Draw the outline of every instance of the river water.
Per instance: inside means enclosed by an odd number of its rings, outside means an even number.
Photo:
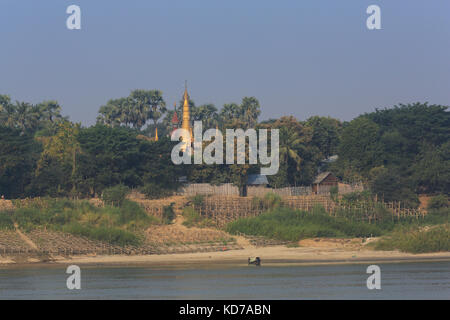
[[[366,284],[367,279],[370,275],[365,272],[368,265],[293,266],[267,267],[244,266],[240,267],[187,268],[123,267],[81,267],[81,290],[69,290],[66,286],[66,266],[45,268],[0,269],[0,299],[450,299],[450,262],[419,263],[378,264],[381,269],[381,290],[368,290]]]

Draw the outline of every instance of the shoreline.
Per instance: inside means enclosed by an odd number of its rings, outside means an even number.
[[[326,265],[362,264],[401,263],[437,262],[450,262],[450,252],[413,254],[396,251],[355,250],[330,248],[304,247],[288,248],[284,246],[271,246],[267,247],[247,248],[239,250],[193,253],[181,253],[154,255],[106,255],[92,256],[84,255],[68,257],[57,256],[48,261],[44,262],[34,258],[30,258],[26,261],[15,262],[12,257],[6,257],[0,256],[0,269],[9,269],[35,267],[42,268],[60,267],[74,264],[89,267],[121,267],[125,266],[132,267],[175,268],[206,268],[229,267],[240,267],[247,266],[247,257],[256,256],[261,257],[261,266],[303,266]]]

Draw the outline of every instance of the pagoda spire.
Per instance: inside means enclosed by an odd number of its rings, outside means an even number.
[[[189,97],[187,89],[187,81],[185,81],[184,101],[183,106],[182,124],[182,128],[186,130],[187,130],[187,132],[191,133],[192,130],[190,122],[190,114]]]

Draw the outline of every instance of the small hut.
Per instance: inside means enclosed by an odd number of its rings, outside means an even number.
[[[268,180],[266,176],[265,175],[257,174],[249,174],[248,177],[247,184],[250,186],[267,186],[268,184]]]
[[[240,194],[246,196],[248,191],[247,186],[251,193],[252,194],[258,194],[258,191],[266,193],[265,187],[266,189],[269,183],[267,178],[265,175],[257,174],[248,174],[247,184],[244,188]]]
[[[321,192],[329,192],[330,188],[334,186],[338,186],[338,178],[330,172],[323,172],[316,176],[312,186],[312,191],[314,194],[318,194]]]

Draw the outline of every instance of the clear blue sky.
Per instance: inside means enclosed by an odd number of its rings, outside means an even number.
[[[243,96],[256,96],[262,105],[262,119],[293,115],[302,120],[312,115],[331,116],[346,120],[378,107],[388,107],[395,104],[419,101],[450,105],[450,0],[400,0],[396,1],[366,0],[327,1],[321,0],[288,1],[244,0],[217,1],[213,0],[134,0],[130,1],[80,0],[64,1],[0,0],[0,93],[9,94],[14,99],[36,103],[45,99],[57,99],[63,107],[63,114],[86,125],[94,124],[99,107],[109,99],[128,95],[132,89],[161,89],[169,106],[182,97],[184,80],[188,80],[190,95],[196,104],[213,103],[218,107],[230,102],[239,102]],[[66,7],[71,4],[80,5],[82,12],[82,30],[66,30]],[[366,9],[371,3],[381,6],[382,30],[369,31],[366,27]]]

